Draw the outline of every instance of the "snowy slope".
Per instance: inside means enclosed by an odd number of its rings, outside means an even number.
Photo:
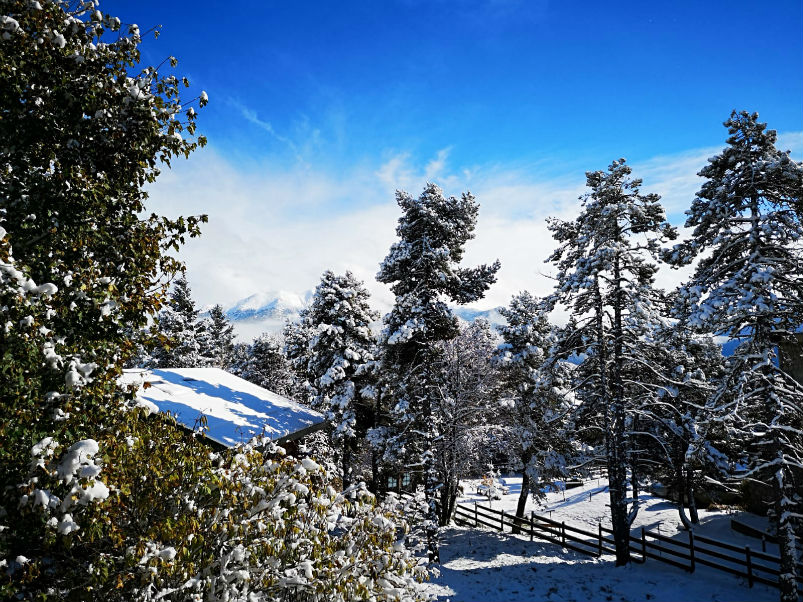
[[[263,433],[268,437],[275,440],[323,422],[324,416],[293,401],[251,383],[218,368],[187,368],[183,369],[125,370],[122,380],[124,384],[139,383],[138,398],[157,407],[159,411],[173,413],[180,424],[195,429],[202,414],[206,417],[208,428],[207,437],[224,445],[230,446]],[[147,382],[149,387],[141,386]]]
[[[778,590],[758,584],[751,588],[739,578],[699,565],[694,575],[656,561],[616,568],[611,555],[599,559],[570,551],[553,544],[507,533],[458,527],[443,529],[441,553],[441,574],[427,586],[439,601],[463,602],[482,601],[524,602],[550,600],[572,600],[585,601],[608,600],[632,602],[646,600],[678,602],[750,600],[756,602],[778,600]],[[604,481],[591,481],[581,488],[549,494],[544,504],[536,507],[529,499],[527,509],[576,526],[596,530],[598,521],[609,525],[609,500]],[[661,531],[668,536],[685,537],[680,530],[675,507],[665,500],[647,495],[642,495],[643,506],[635,525]],[[757,541],[730,530],[730,519],[735,516],[745,519],[745,513],[730,513],[718,511],[701,511],[701,524],[697,533],[736,544],[756,546]],[[521,478],[506,478],[510,493],[501,500],[490,501],[473,493],[478,482],[470,481],[464,483],[465,496],[459,502],[471,506],[475,502],[514,513],[521,484]],[[746,520],[760,526],[765,518],[749,515]],[[777,553],[774,546],[768,546],[767,553]]]

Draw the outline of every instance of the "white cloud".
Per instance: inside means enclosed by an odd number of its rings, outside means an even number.
[[[478,306],[487,307],[507,304],[511,295],[525,289],[542,296],[552,289],[551,266],[543,263],[555,246],[544,221],[548,215],[571,220],[579,209],[578,197],[584,193],[584,173],[540,179],[537,165],[530,168],[506,169],[500,166],[450,167],[448,148],[419,163],[403,152],[341,173],[300,165],[287,171],[266,163],[257,170],[240,169],[209,147],[165,173],[151,189],[150,210],[169,215],[208,213],[210,222],[203,227],[203,237],[188,242],[180,256],[187,262],[189,280],[199,304],[229,304],[256,292],[274,290],[301,292],[314,288],[325,268],[340,272],[349,269],[366,282],[379,309],[386,310],[393,301],[389,291],[373,279],[393,240],[398,213],[394,193],[396,187],[417,195],[426,181],[434,179],[449,195],[471,190],[481,205],[476,237],[467,248],[466,265],[488,263],[499,257],[502,264],[498,282]],[[634,175],[644,178],[643,191],[660,193],[671,217],[679,225],[701,181],[695,174],[720,147],[696,150],[634,163]],[[803,132],[781,135],[779,147],[792,149],[797,157],[803,148]],[[659,285],[674,286],[685,274],[667,271],[659,276]]]

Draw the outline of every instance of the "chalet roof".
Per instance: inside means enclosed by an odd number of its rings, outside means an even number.
[[[168,412],[174,415],[179,423],[190,429],[196,428],[202,415],[206,418],[208,430],[204,434],[211,440],[223,446],[230,447],[262,434],[279,443],[295,439],[321,428],[324,422],[323,415],[282,396],[247,381],[218,368],[145,369],[125,370],[122,379],[123,384],[150,383],[147,387],[141,386],[137,394],[141,402],[154,405],[161,412]]]

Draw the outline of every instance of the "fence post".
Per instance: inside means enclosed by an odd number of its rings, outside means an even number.
[[[603,534],[602,529],[601,522],[598,522],[598,557],[602,557],[603,545]]]
[[[530,540],[532,543],[534,536],[534,511],[531,511],[530,520]]]
[[[479,524],[478,522],[477,505],[477,501],[474,501],[474,514],[475,528],[477,528]]]
[[[695,558],[694,537],[693,530],[689,530],[689,543],[690,549],[690,572],[694,573],[695,569]]]
[[[749,587],[752,588],[753,586],[753,580],[752,561],[750,547],[745,545],[745,552],[746,562],[748,581]]]
[[[762,543],[762,552],[766,553],[766,539],[765,535],[762,535],[761,539]]]
[[[563,546],[565,547],[565,522],[564,520],[561,524],[561,541]]]
[[[646,563],[647,558],[646,545],[646,538],[645,529],[643,526],[641,529],[641,545],[642,559],[642,563]]]
[[[503,509],[502,508],[500,515],[500,530],[503,534],[504,532],[504,521],[505,513]]]

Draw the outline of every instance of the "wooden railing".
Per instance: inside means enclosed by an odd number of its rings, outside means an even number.
[[[686,539],[677,539],[641,528],[636,534],[630,533],[630,545],[631,560],[644,563],[648,558],[674,566],[693,573],[699,564],[747,579],[750,588],[756,582],[779,588],[780,558],[774,555],[695,534],[690,530]],[[599,525],[596,533],[533,513],[523,518],[476,503],[472,506],[457,504],[454,517],[456,523],[476,527],[482,526],[503,532],[507,529],[529,536],[531,541],[535,538],[553,543],[574,551],[594,556],[616,553],[611,529]],[[803,562],[797,565],[798,589],[803,597]]]

